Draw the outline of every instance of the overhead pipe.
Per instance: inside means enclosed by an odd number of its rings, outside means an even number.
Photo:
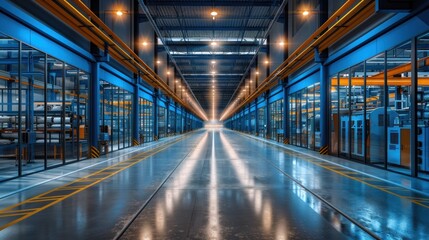
[[[373,0],[365,0],[361,1],[350,10],[346,12],[357,1],[353,0],[349,0],[342,6],[321,26],[302,44],[277,68],[267,77],[262,82],[246,99],[234,107],[231,103],[223,113],[221,120],[224,120],[229,117],[256,98],[264,92],[277,84],[277,80],[283,79],[285,78],[306,64],[310,63],[314,56],[314,49],[324,50],[341,39],[343,35],[347,34],[375,12],[375,5]],[[352,20],[357,14],[356,20]],[[345,27],[344,27],[346,23],[350,23]],[[338,19],[341,15],[342,17]]]
[[[92,18],[90,19],[86,18],[83,14],[67,1],[63,0],[58,1],[40,0],[35,0],[41,5],[75,30],[80,33],[99,48],[104,49],[106,43],[109,48],[109,54],[127,68],[135,73],[144,73],[143,78],[153,87],[161,89],[167,96],[171,97],[187,109],[203,119],[207,119],[206,118],[202,110],[189,105],[175,93],[169,87],[151,68],[147,65],[112,31],[84,4],[80,1],[76,0],[74,2],[87,14]]]

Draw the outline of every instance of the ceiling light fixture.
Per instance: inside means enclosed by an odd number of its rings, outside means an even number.
[[[212,64],[216,64],[216,61],[212,60],[214,61],[211,61]]]
[[[214,40],[212,43],[211,41],[211,46],[214,46],[212,47],[217,46],[217,44]]]
[[[142,44],[143,46],[147,46],[148,44],[145,40]]]
[[[308,16],[310,12],[308,10],[304,10],[302,14],[304,15],[302,16]]]
[[[121,10],[117,10],[116,13],[117,16],[121,16],[125,13]]]
[[[212,11],[211,14],[213,20],[215,20],[215,17],[219,14],[215,11]]]

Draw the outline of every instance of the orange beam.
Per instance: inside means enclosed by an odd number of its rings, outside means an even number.
[[[411,78],[409,77],[399,78],[401,77],[389,77],[387,80],[387,85],[390,86],[411,86]],[[369,86],[384,86],[384,78],[382,77],[368,77],[366,80],[366,85]],[[353,77],[355,78],[351,78],[351,86],[364,86],[364,78],[360,77]],[[423,78],[418,78],[418,84],[422,86],[429,86],[429,80],[428,76]],[[340,78],[339,81],[339,85],[342,86],[349,86],[349,78]],[[338,78],[333,78],[331,81],[331,86],[335,86],[338,84],[337,79]]]
[[[81,13],[72,5],[68,1],[62,0],[57,1],[41,0],[36,0],[38,3],[74,29],[75,31],[80,33],[99,48],[103,49],[105,44],[108,44],[110,50],[109,52],[112,57],[120,62],[127,68],[135,73],[142,72],[143,74],[143,78],[153,87],[161,89],[166,95],[171,97],[187,109],[203,119],[205,119],[202,109],[195,109],[189,105],[180,97],[149,67],[115,34],[94,14],[87,7],[87,6],[79,1],[75,1],[87,14],[90,13],[91,19],[99,25],[97,26],[90,20]]]
[[[224,112],[222,116],[222,120],[227,118],[242,108],[246,104],[252,101],[269,88],[274,86],[277,80],[285,78],[312,60],[314,56],[314,48],[321,50],[325,49],[341,39],[343,35],[348,33],[356,27],[375,12],[375,3],[371,0],[363,0],[356,4],[351,10],[347,11],[356,2],[349,0],[339,9],[303,43],[275,70],[266,78],[262,82],[260,86],[242,102],[233,107],[230,105]],[[340,19],[337,18],[344,14]]]

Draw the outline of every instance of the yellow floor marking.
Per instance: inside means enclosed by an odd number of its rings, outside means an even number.
[[[406,196],[398,194],[385,188],[385,186],[379,186],[362,180],[383,182],[384,183],[391,184],[386,181],[376,178],[372,178],[361,173],[355,175],[362,175],[367,177],[361,178],[354,176],[349,176],[352,174],[348,174],[344,173],[351,170],[341,166],[334,165],[334,163],[327,162],[307,155],[303,155],[299,152],[294,150],[278,147],[278,148],[290,155],[295,156],[300,156],[300,159],[305,160],[333,172],[345,177],[356,181],[371,187],[392,195],[402,199],[410,200]],[[420,198],[423,200],[417,201],[410,201],[422,207],[429,208],[429,206],[420,202],[425,201],[423,202],[429,201],[429,198]],[[412,192],[414,191],[399,186],[395,186],[403,189],[407,192]],[[244,134],[235,132],[242,135],[248,136]],[[340,169],[344,170],[346,171],[340,171]]]
[[[379,179],[367,177],[362,178],[354,176],[351,176],[346,174],[341,171],[333,169],[330,167],[325,166],[317,163],[314,163],[321,167],[351,179],[359,182],[366,185],[384,192],[393,195],[402,199],[407,199],[407,196],[401,195],[389,190],[390,189],[385,189],[385,186],[379,186],[375,184],[364,181],[365,180],[383,182],[388,183]],[[417,204],[426,208],[429,208],[429,206],[416,202],[412,201],[412,202]],[[407,192],[411,192],[412,191],[405,188],[402,188],[407,190]],[[423,198],[421,199],[425,199],[427,198]]]
[[[33,209],[20,218],[16,219],[5,224],[0,227],[0,231],[17,223],[37,213],[42,211],[59,202],[93,186],[114,175],[130,167],[135,165],[149,157],[154,155],[168,148],[182,140],[189,137],[190,135],[179,138],[174,141],[155,148],[143,153],[137,154],[123,162],[119,162],[113,165],[97,171],[86,176],[75,180],[70,183],[64,185],[33,197],[25,200],[21,202],[0,210],[0,217],[10,217],[10,215],[4,215],[13,209],[35,201],[44,200],[52,200],[52,202],[48,203],[41,207]],[[81,183],[83,182],[90,182],[86,185],[82,185],[74,191],[67,195],[55,196],[47,196],[56,191],[61,191],[61,189],[70,187],[70,185],[77,183]],[[101,173],[107,169],[111,169],[121,164],[125,166],[116,171],[110,173],[102,178],[92,178],[90,177]],[[135,159],[135,161],[130,161],[131,159]],[[128,164],[124,164],[124,162],[128,162]],[[16,215],[22,215],[21,213]]]

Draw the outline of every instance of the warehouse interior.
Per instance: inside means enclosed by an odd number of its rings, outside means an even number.
[[[395,0],[186,0],[71,0],[59,1],[41,0],[25,1],[3,0],[0,11],[0,184],[53,170],[106,158],[149,146],[161,146],[165,142],[209,132],[213,142],[221,143],[234,153],[228,138],[232,133],[311,154],[331,162],[344,161],[349,164],[382,171],[382,175],[398,174],[412,180],[404,181],[411,186],[413,181],[429,182],[429,2],[424,0],[407,1]],[[235,159],[238,153],[225,156]]]

